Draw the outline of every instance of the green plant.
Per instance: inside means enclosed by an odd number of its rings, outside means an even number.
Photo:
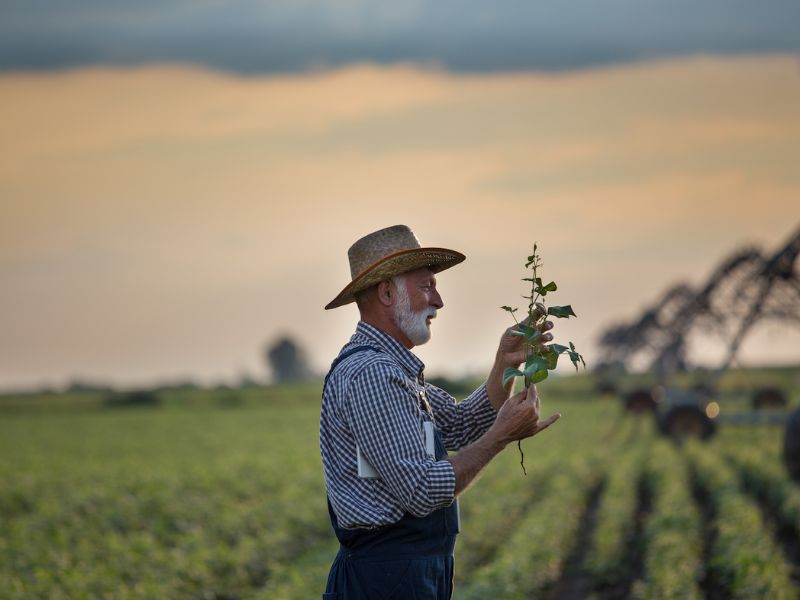
[[[571,305],[546,307],[546,296],[558,289],[554,281],[544,284],[539,274],[542,266],[541,257],[537,254],[538,247],[535,242],[532,254],[528,257],[524,268],[532,270],[532,276],[521,279],[531,283],[531,294],[523,297],[529,300],[527,316],[521,323],[514,314],[519,309],[504,305],[500,308],[510,313],[517,326],[510,334],[521,336],[526,350],[524,368],[508,368],[504,371],[503,380],[504,384],[518,376],[525,377],[525,387],[541,382],[548,377],[549,371],[555,369],[560,355],[567,354],[577,371],[579,362],[585,367],[585,361],[572,342],[567,346],[555,343],[544,345],[539,339],[543,334],[543,329],[549,316],[561,318],[577,317]]]
[[[542,262],[538,252],[538,245],[534,243],[532,254],[526,258],[525,268],[532,271],[531,277],[521,279],[530,283],[531,288],[530,295],[522,297],[529,300],[526,318],[519,322],[514,314],[519,309],[508,306],[499,307],[512,315],[517,327],[509,333],[522,337],[525,351],[525,360],[523,369],[510,367],[505,370],[503,376],[504,385],[517,376],[524,377],[526,388],[547,378],[550,370],[556,369],[560,354],[567,353],[577,372],[579,362],[586,367],[583,357],[579,354],[571,340],[568,347],[555,343],[547,345],[540,343],[548,316],[559,318],[577,317],[571,305],[546,307],[546,295],[557,290],[557,285],[554,281],[544,284],[540,274]],[[524,454],[521,447],[521,441],[517,441],[520,454],[520,463],[524,473],[527,474],[524,464]]]

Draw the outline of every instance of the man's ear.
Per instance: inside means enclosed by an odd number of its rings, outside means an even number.
[[[380,302],[385,306],[391,306],[394,304],[396,292],[394,285],[390,280],[386,280],[379,283],[377,287],[377,295]]]

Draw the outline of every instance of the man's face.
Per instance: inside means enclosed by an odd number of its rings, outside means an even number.
[[[443,301],[436,288],[436,280],[433,272],[427,268],[421,268],[398,277],[394,280],[397,291],[397,301],[394,307],[394,313],[398,326],[414,345],[420,345],[429,341],[431,334],[430,328],[431,320],[436,317],[438,309],[443,308]]]

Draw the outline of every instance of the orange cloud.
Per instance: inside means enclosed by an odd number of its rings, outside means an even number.
[[[362,66],[338,71],[276,77],[237,77],[179,67],[166,67],[0,76],[5,117],[0,123],[0,273],[6,293],[0,300],[0,329],[9,332],[0,351],[0,383],[48,373],[61,377],[77,371],[139,376],[166,364],[203,373],[224,373],[243,364],[258,369],[258,345],[274,330],[289,327],[308,342],[317,365],[326,365],[353,322],[353,311],[326,313],[320,309],[349,277],[344,251],[356,237],[385,225],[404,222],[413,226],[423,241],[462,249],[470,260],[447,275],[447,308],[437,322],[437,346],[422,350],[432,369],[474,368],[487,363],[505,316],[493,310],[518,295],[519,261],[535,238],[542,243],[553,277],[583,312],[563,329],[590,351],[596,329],[647,302],[677,277],[701,278],[725,253],[743,241],[777,244],[798,221],[800,118],[796,106],[800,83],[793,57],[679,60],[564,74],[459,75],[411,68]],[[146,351],[132,336],[171,341]],[[334,331],[320,343],[310,331]],[[86,341],[76,353],[74,339]]]

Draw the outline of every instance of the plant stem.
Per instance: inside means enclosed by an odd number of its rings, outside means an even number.
[[[531,265],[532,273],[531,289],[528,310],[528,324],[532,327],[537,327],[539,318],[534,318],[534,314],[536,303],[541,297],[536,291],[537,286],[536,282],[538,271],[540,265],[538,256],[536,252],[536,244],[534,244],[532,255],[532,261]],[[535,343],[527,341],[524,342],[525,354],[525,362],[526,366],[529,358],[536,353],[535,347]],[[518,448],[520,455],[520,462],[524,475],[527,476],[527,471],[524,464],[524,454],[521,445],[521,440],[518,440]],[[532,384],[531,377],[526,375],[524,380],[526,389]],[[542,297],[542,305],[544,303]]]
[[[543,305],[545,301],[536,290],[537,286],[536,281],[538,274],[538,269],[541,265],[537,251],[536,244],[533,246],[531,268],[532,269],[531,286],[531,290],[529,299],[528,316],[529,327],[538,327],[539,318],[534,319],[534,315],[536,303],[541,299]],[[526,341],[524,345],[525,349],[526,365],[528,359],[535,354],[537,354],[534,343]],[[531,386],[531,380],[529,376],[525,376],[525,388]]]

